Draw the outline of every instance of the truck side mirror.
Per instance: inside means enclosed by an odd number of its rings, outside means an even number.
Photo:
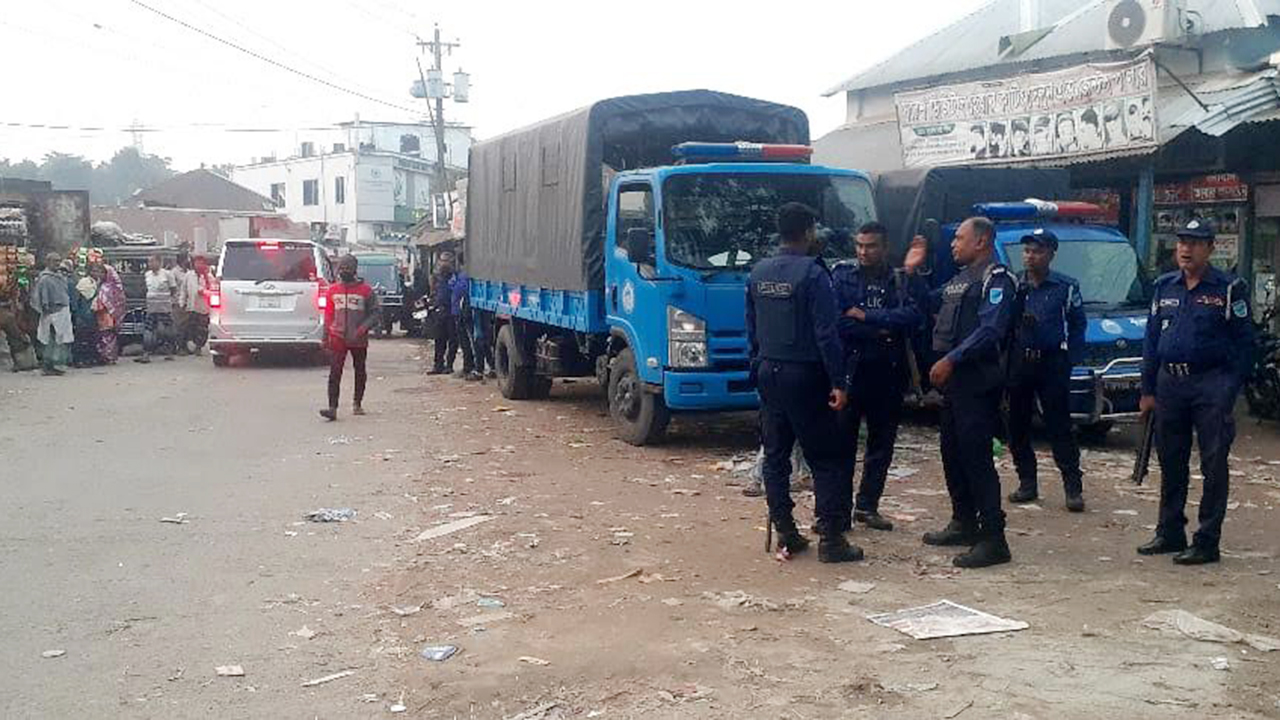
[[[632,227],[627,230],[624,239],[624,246],[630,260],[637,264],[652,264],[654,259],[654,241],[652,231],[642,227]]]

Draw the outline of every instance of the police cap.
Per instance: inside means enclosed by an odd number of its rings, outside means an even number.
[[[1058,238],[1052,231],[1042,228],[1038,228],[1022,236],[1020,243],[1025,244],[1037,243],[1043,245],[1051,251],[1057,251],[1059,244]]]
[[[1193,218],[1183,227],[1179,229],[1176,233],[1179,239],[1206,241],[1213,241],[1215,238],[1215,232],[1207,221],[1197,218]]]

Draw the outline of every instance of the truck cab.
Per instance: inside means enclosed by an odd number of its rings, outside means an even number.
[[[1114,227],[1086,221],[1102,215],[1102,208],[1087,203],[1026,201],[978,204],[972,213],[987,216],[996,223],[996,249],[998,260],[1019,275],[1023,272],[1021,238],[1038,227],[1054,232],[1060,243],[1052,265],[1053,269],[1078,281],[1087,316],[1084,361],[1073,369],[1071,381],[1071,412],[1073,421],[1084,430],[1105,432],[1114,422],[1131,422],[1137,420],[1141,381],[1142,349],[1149,308],[1148,284],[1141,273],[1135,252],[1127,237]],[[957,224],[945,227],[947,242],[954,234]]]
[[[638,362],[637,375],[646,392],[660,396],[666,407],[675,412],[756,408],[759,398],[748,380],[750,351],[745,323],[746,282],[754,263],[772,254],[778,243],[775,225],[776,208],[789,201],[804,202],[820,212],[820,234],[828,238],[826,254],[833,259],[850,258],[857,227],[875,216],[870,182],[863,173],[793,163],[733,162],[731,157],[717,162],[700,162],[622,173],[616,177],[610,192],[606,247],[605,313],[610,330],[622,335]],[[691,142],[682,149],[687,157],[700,150]]]

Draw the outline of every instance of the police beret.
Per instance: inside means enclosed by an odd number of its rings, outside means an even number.
[[[1215,234],[1213,229],[1207,221],[1195,218],[1188,222],[1185,226],[1177,231],[1176,234],[1179,238],[1184,238],[1193,240],[1212,241],[1215,239]]]
[[[1052,231],[1042,228],[1038,228],[1022,236],[1020,243],[1025,244],[1036,243],[1041,244],[1054,251],[1058,249],[1059,243],[1058,239]]]

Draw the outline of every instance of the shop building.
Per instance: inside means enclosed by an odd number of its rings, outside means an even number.
[[[1280,0],[994,0],[982,9],[828,90],[827,95],[845,95],[847,123],[814,143],[817,162],[878,172],[911,167],[957,166],[1067,167],[1079,196],[1101,202],[1134,243],[1150,276],[1171,267],[1174,227],[1194,216],[1211,220],[1220,232],[1215,263],[1241,273],[1254,287],[1259,309],[1275,302],[1275,277],[1280,259]]]

